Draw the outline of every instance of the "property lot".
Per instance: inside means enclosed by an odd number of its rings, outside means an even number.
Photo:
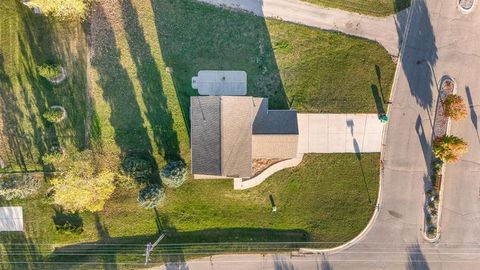
[[[160,168],[169,160],[181,159],[190,163],[188,111],[190,96],[198,94],[191,88],[191,78],[201,69],[245,70],[248,76],[248,95],[268,97],[271,109],[293,108],[303,112],[377,112],[379,94],[388,97],[395,66],[385,49],[373,42],[287,23],[221,9],[187,0],[177,1],[101,1],[93,5],[92,18],[88,25],[57,24],[33,15],[17,1],[7,0],[0,3],[0,67],[2,138],[11,147],[0,152],[2,158],[8,161],[7,171],[45,170],[40,158],[54,142],[66,148],[68,152],[76,152],[87,147],[93,149],[98,162],[113,170],[120,166],[121,159],[132,154],[141,155]],[[136,190],[117,189],[102,212],[66,216],[47,201],[48,177],[41,190],[34,198],[18,201],[0,201],[0,205],[20,205],[24,207],[25,235],[2,235],[1,258],[20,261],[38,259],[52,261],[70,260],[108,262],[142,261],[143,244],[155,240],[159,228],[177,232],[165,239],[165,243],[263,241],[314,241],[345,242],[358,234],[367,223],[374,208],[378,187],[378,154],[335,154],[331,155],[309,155],[299,167],[277,173],[258,188],[241,192],[233,190],[232,181],[189,181],[179,189],[167,189],[167,201],[155,211],[139,208]],[[101,243],[124,244],[126,249],[135,246],[138,255],[123,255],[116,249],[106,249],[106,255],[64,257],[56,253],[50,256],[53,246],[97,241]],[[35,66],[51,58],[62,62],[70,72],[68,82],[52,88],[36,74]],[[46,107],[60,103],[67,109],[68,119],[59,125],[47,124],[41,116]],[[64,233],[57,230],[54,223],[65,218],[83,229],[79,234]],[[37,250],[39,257],[24,258],[12,250],[11,243],[18,243],[21,250]],[[271,213],[270,193],[278,207],[278,213]],[[11,137],[13,127],[22,128],[21,136]],[[91,56],[91,67],[87,70],[87,50]],[[87,49],[86,37],[88,33],[91,46]],[[91,102],[87,102],[87,93],[91,94]]]

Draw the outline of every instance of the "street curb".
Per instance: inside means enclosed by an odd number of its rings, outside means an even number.
[[[299,251],[300,253],[309,254],[332,254],[337,253],[355,244],[362,239],[368,233],[378,217],[383,195],[382,191],[383,181],[383,167],[384,165],[383,160],[385,149],[386,136],[388,132],[388,124],[384,126],[381,148],[380,157],[380,172],[379,189],[378,193],[376,206],[373,214],[366,227],[353,239],[344,244],[337,247],[325,249],[318,249],[300,248]],[[396,91],[395,91],[398,80],[399,73],[401,69],[403,53],[407,44],[407,40],[413,13],[413,11],[408,14],[406,26],[402,39],[402,44],[399,51],[398,58],[397,66],[395,72],[393,82],[391,89],[389,102],[390,100],[391,102],[394,98]],[[408,9],[412,10],[416,3],[416,0],[412,0],[411,5]],[[386,115],[390,117],[390,105],[387,109]]]

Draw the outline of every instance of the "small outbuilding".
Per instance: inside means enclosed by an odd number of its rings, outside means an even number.
[[[22,207],[0,207],[0,232],[5,231],[23,231],[23,211]]]
[[[245,71],[202,70],[198,72],[198,76],[192,78],[192,88],[197,89],[200,95],[211,96],[243,96],[247,94],[247,75]]]

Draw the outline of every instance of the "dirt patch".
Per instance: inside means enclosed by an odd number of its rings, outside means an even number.
[[[253,176],[257,176],[258,175],[269,167],[275,164],[284,160],[286,159],[253,159],[252,162],[252,166]]]

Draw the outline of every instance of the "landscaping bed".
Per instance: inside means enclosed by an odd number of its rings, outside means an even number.
[[[444,174],[444,161],[436,157],[432,157],[432,172],[430,177],[430,181],[426,187],[425,218],[426,225],[425,230],[427,237],[431,239],[436,239],[438,235],[439,211],[442,188],[442,178]],[[433,133],[433,141],[437,140],[447,135],[449,128],[450,120],[445,111],[444,102],[448,96],[454,94],[455,88],[455,83],[450,77],[444,77],[440,86],[437,107],[435,113]]]
[[[475,3],[475,0],[459,0],[458,4],[461,9],[466,12],[470,12],[473,7]]]

